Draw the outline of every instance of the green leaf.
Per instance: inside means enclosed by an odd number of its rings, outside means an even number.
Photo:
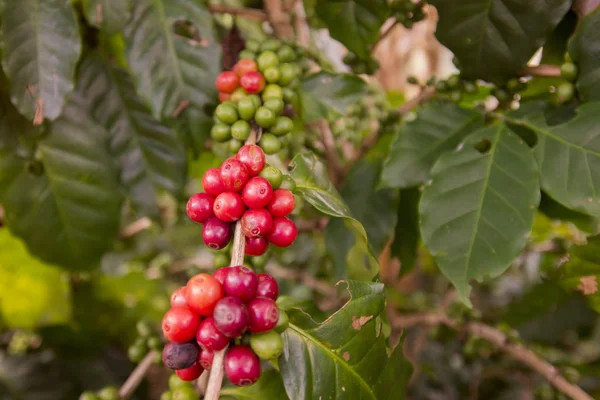
[[[553,199],[549,196],[542,192],[542,194],[539,209],[544,215],[555,220],[560,220],[572,223],[579,229],[591,233],[597,232],[599,219],[597,218],[574,211],[565,207]]]
[[[83,9],[86,19],[90,25],[97,27],[101,29],[108,34],[115,34],[121,32],[127,23],[131,15],[131,11],[133,0],[83,0]]]
[[[381,330],[381,321],[376,317],[383,311],[385,303],[383,284],[354,281],[343,281],[351,297],[343,307],[320,324],[306,318],[302,310],[288,310],[291,322],[289,329],[284,332],[284,351],[279,360],[279,364],[287,394],[292,400],[325,398],[330,399],[377,399],[374,388],[380,376],[387,357],[385,338]],[[383,379],[387,380],[387,374]]]
[[[174,132],[157,121],[151,116],[150,111],[137,96],[129,75],[125,71],[109,65],[96,57],[90,56],[84,60],[80,68],[80,88],[91,103],[94,118],[108,130],[110,139],[110,151],[119,161],[121,172],[121,180],[126,187],[133,205],[145,213],[158,214],[157,192],[166,191],[177,198],[181,196],[185,182],[186,168],[186,153],[177,136]]]
[[[591,306],[595,311],[600,312],[600,293],[598,290],[598,284],[600,284],[600,235],[589,237],[587,244],[583,246],[575,246],[569,249],[569,258],[567,262],[561,266],[562,273],[561,284],[564,288],[571,290],[577,290],[584,294]]]
[[[431,103],[420,108],[415,119],[404,124],[403,128],[396,135],[392,143],[388,157],[385,161],[382,176],[382,184],[389,187],[397,187],[404,188],[416,186],[426,181],[429,175],[431,168],[441,154],[456,147],[466,135],[483,126],[483,115],[474,111],[463,109],[452,103]]]
[[[297,185],[296,192],[319,211],[327,215],[343,219],[345,228],[350,230],[354,237],[347,238],[355,243],[353,247],[347,243],[339,245],[341,249],[352,247],[353,251],[347,254],[343,252],[336,252],[339,257],[343,257],[346,262],[351,256],[356,257],[354,264],[358,263],[361,268],[353,268],[349,271],[350,277],[358,279],[369,280],[377,274],[379,268],[377,260],[369,244],[365,229],[357,219],[353,217],[350,209],[340,196],[332,183],[327,176],[325,165],[312,153],[306,152],[297,155],[290,163],[292,169],[290,173],[295,180]]]
[[[318,0],[315,5],[315,11],[317,15],[327,26],[331,37],[342,43],[350,51],[365,59],[370,55],[372,45],[376,43],[379,38],[380,28],[389,16],[389,9],[386,0]]]
[[[54,266],[45,264],[30,255],[22,242],[14,237],[5,229],[0,229],[0,248],[2,248],[2,256],[0,262],[0,284],[3,289],[0,293],[0,318],[3,324],[10,328],[18,328],[33,329],[41,326],[63,324],[68,322],[71,317],[71,294],[68,276],[65,272]]]
[[[399,259],[401,263],[400,275],[403,275],[411,271],[414,267],[416,262],[420,236],[418,211],[421,194],[417,188],[405,189],[400,192],[400,199],[397,214],[397,221],[395,229],[394,238],[391,247],[391,254]]]
[[[403,341],[397,344],[389,358],[374,388],[377,400],[404,400],[406,397],[408,384],[412,376],[413,370],[412,364],[404,357],[403,350]]]
[[[600,103],[596,102],[583,105],[577,109],[574,117],[568,120],[564,119],[565,111],[570,112],[570,109],[560,108],[550,109],[545,112],[536,103],[522,107],[515,115],[518,119],[510,121],[533,131],[537,134],[538,142],[534,150],[539,165],[541,176],[541,185],[546,193],[567,207],[580,212],[600,217],[600,127],[597,123],[597,117],[600,110]]]
[[[600,32],[597,27],[600,23],[600,8],[581,19],[573,36],[569,42],[569,54],[579,67],[579,73],[577,81],[577,86],[579,94],[587,101],[595,101],[600,100],[600,75],[598,72],[600,68]]]
[[[365,82],[357,76],[349,74],[337,74],[326,72],[320,72],[308,76],[302,79],[300,93],[303,119],[307,122],[313,122],[322,119],[330,119],[345,115],[347,108],[351,105],[356,103],[366,94],[367,86]]]
[[[503,0],[466,0],[458,2],[451,0],[432,0],[431,4],[438,8],[439,20],[436,30],[436,37],[458,57],[461,65],[461,75],[469,79],[479,78],[494,82],[512,77],[522,69],[530,58],[544,43],[547,36],[559,23],[572,5],[570,0],[532,0],[524,2],[511,2]]]
[[[134,0],[132,16],[124,32],[127,49],[127,58],[135,79],[136,86],[139,93],[150,105],[155,118],[170,116],[184,102],[201,109],[208,103],[216,100],[217,91],[214,85],[216,77],[220,71],[220,46],[215,41],[214,28],[211,15],[204,5],[197,1],[175,0]],[[199,33],[201,41],[192,40],[175,34],[173,24],[180,20],[188,20]]]
[[[256,383],[250,386],[242,387],[226,387],[221,390],[220,395],[220,400],[253,400],[258,399],[281,400],[288,400],[281,376],[276,370],[270,369],[272,370],[262,371],[260,378]]]
[[[432,182],[425,187],[420,204],[421,231],[424,242],[444,274],[457,289],[463,301],[467,302],[470,291],[469,280],[473,278],[479,280],[489,276],[496,276],[505,271],[526,245],[540,197],[537,166],[530,148],[503,124],[498,124],[480,130],[467,137],[456,151],[442,155],[432,169]]]
[[[105,251],[110,248],[119,228],[121,197],[119,186],[118,171],[108,150],[108,136],[105,130],[94,122],[89,115],[86,102],[78,93],[74,93],[61,116],[51,126],[49,135],[38,143],[38,153],[44,170],[42,176],[26,172],[24,160],[15,155],[0,158],[0,199],[6,211],[6,222],[13,233],[23,239],[31,252],[45,261],[57,264],[70,269],[93,269]]]
[[[73,91],[75,70],[81,51],[81,43],[76,14],[70,2],[61,0],[26,0],[8,2],[5,7],[2,24],[2,33],[4,42],[3,67],[11,83],[11,100],[22,114],[32,121],[37,108],[40,114],[51,120],[56,119],[61,113],[65,104],[66,97]]]

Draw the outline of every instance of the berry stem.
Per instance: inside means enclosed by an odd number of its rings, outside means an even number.
[[[119,395],[122,400],[127,399],[134,393],[137,388],[152,365],[156,355],[156,351],[150,351],[132,372],[127,379],[123,384],[119,390]]]

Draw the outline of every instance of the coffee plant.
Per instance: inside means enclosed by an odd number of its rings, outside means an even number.
[[[312,1],[262,0],[0,0],[0,399],[22,400],[353,399],[600,399],[600,123],[600,6],[593,0],[326,0]],[[430,77],[407,75],[406,93],[386,87],[382,78],[408,66],[385,62],[400,35],[430,31],[434,25],[437,42],[454,59]],[[408,39],[401,47],[421,45]]]

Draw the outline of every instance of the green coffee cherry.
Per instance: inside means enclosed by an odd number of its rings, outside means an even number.
[[[293,64],[283,64],[279,66],[279,69],[280,75],[278,83],[283,86],[287,85],[291,82],[298,76],[298,72],[296,68]]]
[[[560,69],[561,73],[561,76],[565,79],[569,81],[575,81],[577,77],[578,73],[578,68],[574,63],[570,62],[565,62],[567,63],[562,64]]]
[[[292,62],[296,60],[296,53],[292,47],[288,45],[283,46],[277,50],[277,55],[279,59],[279,62],[283,63]]]
[[[191,388],[193,387],[191,383],[181,380],[177,375],[173,374],[169,377],[168,385],[171,390],[174,391],[178,389],[185,388]]]
[[[239,115],[243,120],[248,121],[253,118],[257,108],[255,104],[255,100],[250,96],[247,96],[239,100],[238,105],[238,111]]]
[[[573,84],[569,82],[562,82],[557,88],[556,93],[556,97],[558,102],[563,103],[569,101],[574,97],[575,93],[575,88]]]
[[[285,189],[289,190],[293,192],[296,190],[296,184],[294,180],[291,176],[287,175],[283,175],[282,181],[279,187],[283,189]]]
[[[259,71],[263,72],[267,69],[273,67],[278,67],[279,63],[279,60],[276,54],[272,51],[262,51],[257,58],[257,63]]]
[[[256,40],[252,39],[248,39],[246,42],[246,50],[256,53],[260,51],[260,43]]]
[[[83,392],[79,397],[79,400],[99,400],[99,397],[94,393],[90,391],[85,391],[87,392]]]
[[[509,101],[512,97],[505,89],[501,88],[496,88],[496,89],[492,91],[492,93],[498,100],[501,103]]]
[[[284,87],[283,90],[283,100],[288,104],[295,104],[297,100],[297,92],[292,89],[288,87]]]
[[[450,101],[457,103],[461,101],[462,97],[462,91],[458,90],[453,90],[449,93],[449,97]]]
[[[477,85],[474,82],[466,81],[463,84],[463,88],[465,93],[472,94],[477,93],[478,89]]]
[[[352,65],[359,61],[360,61],[358,57],[355,53],[351,52],[348,52],[343,58],[343,62],[347,65]]]
[[[133,363],[137,363],[141,362],[143,358],[144,358],[148,351],[147,347],[143,344],[141,345],[133,345],[128,348],[128,357]]]
[[[255,60],[256,58],[256,54],[253,52],[246,49],[247,50],[242,50],[239,54],[239,59],[250,59]]]
[[[229,151],[232,153],[237,153],[237,152],[244,144],[244,142],[239,140],[233,139],[231,139],[228,143]]]
[[[266,255],[263,255],[259,256],[254,256],[250,259],[252,264],[254,268],[260,269],[264,268],[268,260],[268,256]]]
[[[161,395],[160,400],[173,400],[173,396],[172,392],[168,391],[161,393]]]
[[[460,81],[460,76],[455,74],[455,75],[450,76],[447,80],[447,84],[450,89],[456,89],[460,88],[461,80]]]
[[[146,338],[153,334],[153,330],[151,325],[148,321],[144,320],[141,320],[136,323],[136,329],[138,333],[141,337],[146,337]]]
[[[243,88],[239,87],[240,88],[235,89],[231,95],[231,101],[238,103],[240,100],[248,95]]]
[[[407,78],[407,82],[412,85],[417,85],[418,83],[418,81],[416,77],[414,76],[410,76]]]
[[[277,137],[269,133],[263,133],[263,134],[259,142],[260,147],[263,149],[264,153],[269,155],[276,154],[281,148],[281,143]]]
[[[279,333],[272,331],[260,334],[252,334],[250,337],[250,346],[259,358],[266,360],[276,359],[280,356],[283,350],[283,341]]]
[[[247,96],[249,98],[254,102],[255,108],[257,108],[261,106],[262,104],[262,102],[259,95],[255,94]]]
[[[293,121],[289,117],[283,116],[279,116],[281,117],[277,117],[275,124],[271,127],[270,132],[278,136],[283,136],[293,131],[294,125]]]
[[[218,252],[220,253],[215,254],[213,260],[214,265],[216,269],[223,268],[229,266],[230,261],[230,257],[226,256],[228,255],[222,252]]]
[[[276,51],[281,47],[281,43],[280,40],[273,38],[269,38],[262,42],[260,49],[261,52],[270,51]]]
[[[447,81],[442,80],[442,81],[437,82],[436,87],[436,91],[440,93],[444,93],[448,92],[449,88]]]
[[[242,120],[237,120],[231,127],[231,137],[236,140],[241,141],[245,141],[249,137],[251,132],[251,128],[250,124],[246,121]]]
[[[162,351],[163,343],[163,342],[159,337],[155,336],[148,338],[147,342],[146,343],[148,347],[150,349]]]
[[[264,103],[264,107],[271,109],[275,114],[276,115],[280,115],[283,110],[285,105],[282,99],[277,98],[273,98],[271,99],[267,99]]]
[[[283,175],[280,170],[270,165],[266,165],[264,169],[258,175],[268,180],[271,185],[273,189],[279,188],[281,184],[283,179]]]
[[[263,101],[274,98],[282,99],[283,97],[283,92],[282,87],[276,84],[272,83],[267,85],[262,93],[262,97]]]
[[[98,391],[98,396],[100,400],[120,400],[120,398],[118,390],[116,387],[109,386],[104,388],[99,392]]]
[[[289,326],[289,318],[287,314],[284,310],[280,309],[279,310],[279,318],[277,323],[273,329],[275,332],[279,333],[283,333]]]
[[[275,124],[276,120],[276,116],[274,112],[270,109],[263,106],[259,107],[255,114],[255,120],[258,125],[264,128],[269,128]]]
[[[210,134],[212,139],[217,142],[224,142],[230,139],[231,137],[231,126],[220,123],[217,123],[212,126]]]
[[[233,124],[233,123],[239,119],[238,115],[237,110],[234,103],[229,103],[225,102],[218,105],[215,111],[215,114],[219,121],[229,125]]]
[[[183,387],[185,388],[180,388],[173,391],[173,394],[172,399],[175,400],[198,400],[198,395],[193,388],[194,387]]]
[[[275,67],[270,67],[265,70],[263,74],[265,79],[268,83],[276,83],[279,81],[280,77],[280,72],[279,68]]]

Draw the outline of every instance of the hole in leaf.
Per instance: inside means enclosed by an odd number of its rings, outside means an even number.
[[[489,139],[483,139],[478,142],[474,144],[474,148],[479,152],[482,154],[487,154],[490,150],[492,145]]]

